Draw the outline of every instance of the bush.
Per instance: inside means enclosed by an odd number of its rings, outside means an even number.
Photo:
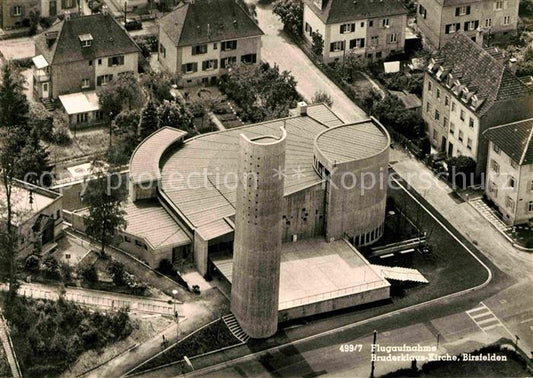
[[[61,279],[61,273],[59,263],[52,255],[47,255],[42,261],[40,269],[43,274],[45,278],[52,279],[56,280]]]
[[[125,272],[124,265],[116,260],[112,260],[110,265],[108,268],[108,270],[112,277],[114,285],[121,286],[125,285]]]
[[[89,265],[91,266],[88,266],[80,272],[80,276],[81,276],[90,283],[94,283],[98,282],[98,273],[96,267],[93,265]]]
[[[64,146],[69,145],[72,141],[72,139],[70,135],[70,131],[66,128],[60,127],[62,128],[58,128],[54,131],[53,138],[53,142],[58,145],[60,146]]]
[[[315,92],[311,101],[314,104],[320,103],[324,103],[328,105],[330,108],[333,104],[333,101],[330,95],[329,95],[323,91],[320,90]]]
[[[27,257],[25,261],[24,270],[31,273],[38,273],[40,269],[40,257],[36,255],[32,254]]]

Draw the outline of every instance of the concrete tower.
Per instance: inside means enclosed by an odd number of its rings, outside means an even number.
[[[284,177],[278,172],[283,172],[285,163],[285,151],[286,131],[281,127],[281,137],[269,135],[250,139],[241,133],[237,194],[236,198],[234,247],[231,300],[231,309],[243,330],[252,338],[267,338],[277,331],[282,227],[282,206],[284,190]]]

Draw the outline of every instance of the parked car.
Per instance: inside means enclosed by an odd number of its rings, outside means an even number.
[[[124,21],[124,26],[126,30],[138,30],[142,29],[142,22],[138,19],[126,19],[125,23]]]

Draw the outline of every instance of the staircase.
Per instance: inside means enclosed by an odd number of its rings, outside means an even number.
[[[249,339],[250,337],[244,332],[233,314],[229,314],[222,317],[223,320],[229,329],[235,337],[243,343],[246,343]]]
[[[50,98],[42,98],[41,101],[47,110],[51,112],[52,111],[56,108],[55,107],[53,103],[51,102]]]
[[[6,357],[11,369],[12,376],[15,378],[21,377],[18,364],[15,357],[13,348],[8,335],[7,325],[6,327],[5,321],[2,316],[0,320],[0,343],[1,343],[0,347],[3,347],[5,352]]]

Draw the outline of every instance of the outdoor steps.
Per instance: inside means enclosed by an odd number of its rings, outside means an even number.
[[[8,338],[7,330],[6,325],[4,321],[0,321],[0,341],[2,345],[0,347],[4,347],[5,354],[11,370],[13,377],[17,378],[21,376],[20,375],[17,368],[17,364],[15,358],[13,354],[14,352],[11,347],[11,344]]]
[[[511,227],[503,221],[495,210],[491,208],[481,199],[477,199],[469,201],[470,205],[476,210],[495,227],[501,231],[505,231]]]
[[[233,314],[229,314],[222,317],[223,320],[229,329],[236,338],[242,342],[245,343],[249,340],[250,337],[244,332]]]
[[[43,98],[41,101],[45,107],[48,111],[53,111],[55,108],[53,103],[47,98]]]

